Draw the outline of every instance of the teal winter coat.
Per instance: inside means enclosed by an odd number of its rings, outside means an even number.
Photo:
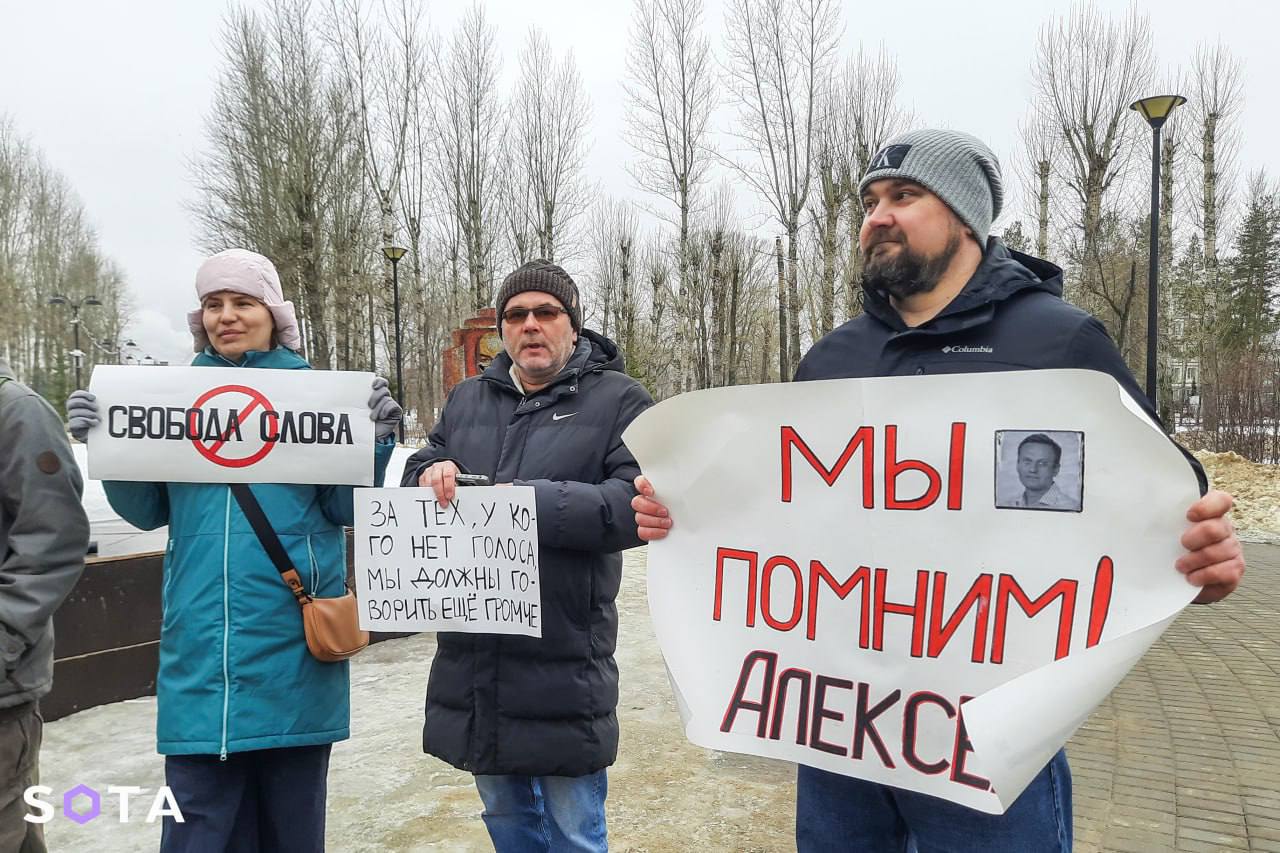
[[[162,594],[163,618],[159,653],[157,742],[161,754],[216,754],[337,742],[349,736],[349,663],[321,663],[306,648],[300,609],[225,484],[104,482],[108,501],[120,516],[141,530],[169,525]],[[353,487],[254,483],[253,491],[300,574],[309,594],[321,597],[342,595],[345,576],[345,540],[343,526],[353,524]],[[285,348],[248,353],[238,366],[207,349],[193,360],[194,367],[310,369],[306,360]],[[374,482],[381,486],[394,444],[379,442],[375,447]]]

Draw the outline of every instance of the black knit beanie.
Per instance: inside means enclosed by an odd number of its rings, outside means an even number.
[[[561,267],[544,259],[536,259],[523,264],[505,278],[497,294],[495,302],[500,329],[502,316],[507,302],[516,294],[528,291],[540,291],[554,296],[568,312],[572,327],[576,332],[581,330],[582,318],[579,291],[571,276]]]

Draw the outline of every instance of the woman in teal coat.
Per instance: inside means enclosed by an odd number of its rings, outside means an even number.
[[[306,648],[299,607],[225,484],[104,482],[108,500],[121,517],[142,530],[169,525],[162,595],[163,612],[157,684],[157,750],[166,756],[166,779],[185,821],[164,820],[161,851],[310,851],[323,849],[326,778],[331,744],[349,737],[349,663],[320,663]],[[263,255],[231,249],[209,258],[197,273],[196,287],[201,306],[188,317],[198,353],[192,365],[226,369],[305,369],[293,306],[284,299],[275,269]],[[312,597],[343,595],[345,576],[345,525],[353,525],[353,489],[349,486],[253,484],[254,493]],[[377,437],[373,463],[375,484],[382,485],[400,413],[383,380],[375,379],[369,403]],[[94,395],[78,390],[67,403],[73,433],[81,437],[99,420]]]

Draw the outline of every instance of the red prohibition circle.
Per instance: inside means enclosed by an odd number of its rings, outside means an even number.
[[[211,447],[207,447],[198,439],[193,439],[192,443],[197,451],[205,458],[218,465],[230,468],[242,468],[251,466],[262,460],[273,450],[277,442],[265,442],[263,448],[248,457],[237,459],[224,458],[218,455],[217,450],[223,442],[217,442]],[[234,392],[243,394],[251,398],[251,403],[240,412],[242,418],[260,405],[267,411],[275,411],[272,405],[262,392],[242,385],[225,385],[213,388],[202,395],[192,405],[193,410],[200,408],[212,398],[220,394]],[[278,417],[273,416],[274,425],[278,430]]]

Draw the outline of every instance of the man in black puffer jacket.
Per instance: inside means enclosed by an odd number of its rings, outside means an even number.
[[[574,280],[559,266],[540,260],[526,263],[506,278],[495,299],[504,349],[481,376],[463,381],[452,391],[427,444],[406,463],[402,486],[431,486],[440,501],[453,500],[457,473],[484,474],[494,483],[534,487],[539,539],[542,638],[441,632],[427,690],[423,750],[473,774],[484,805],[483,817],[497,851],[605,851],[606,770],[617,757],[618,670],[613,658],[619,622],[615,602],[621,579],[621,551],[641,544],[630,507],[638,465],[620,439],[625,428],[653,402],[646,390],[623,372],[623,359],[615,343],[581,326],[580,298]]]
[[[987,233],[1004,200],[1000,171],[993,153],[975,137],[953,131],[921,130],[901,135],[876,154],[859,185],[865,216],[859,239],[864,259],[865,312],[817,341],[798,366],[796,380],[1062,368],[1092,369],[1110,374],[1154,420],[1154,413],[1101,324],[1087,313],[1062,301],[1062,272],[1055,265],[1009,250]],[[991,815],[923,794],[800,765],[798,770],[796,836],[799,853],[919,849],[980,853],[1065,852],[1072,848],[1071,780],[1065,754],[1060,750],[1003,815]],[[1179,542],[1186,552],[1175,565],[1200,591],[1197,603],[1217,601],[1235,590],[1245,569],[1241,549],[1228,518],[1231,496],[1215,491],[1202,496],[1186,513],[1191,524]],[[663,539],[673,521],[644,477],[636,483],[642,493],[633,503],[642,540]],[[1201,467],[1191,458],[1203,492],[1207,486]]]

